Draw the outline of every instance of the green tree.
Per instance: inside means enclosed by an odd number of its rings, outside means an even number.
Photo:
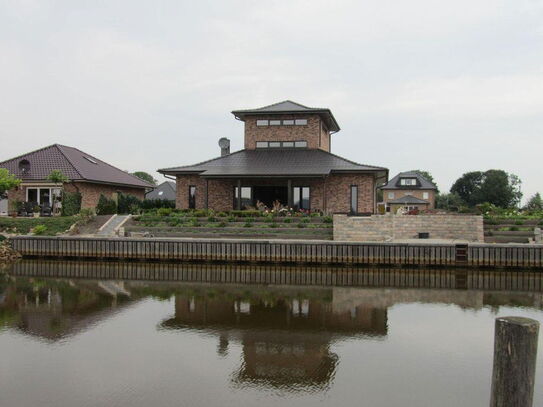
[[[153,185],[157,185],[157,181],[153,176],[146,172],[142,171],[137,171],[131,174]]]
[[[69,180],[63,173],[61,170],[52,170],[46,179],[56,184],[62,184],[68,182]]]
[[[459,211],[462,207],[466,205],[464,201],[460,197],[457,193],[449,193],[447,194],[440,194],[436,195],[436,208],[445,210],[450,211]]]
[[[437,189],[436,192],[439,193],[439,190],[435,181],[434,180],[434,179],[430,172],[423,170],[412,170],[409,172],[414,172],[420,174],[421,176],[435,185]]]
[[[529,199],[524,209],[531,211],[543,211],[543,200],[540,194],[541,193],[536,193]]]
[[[465,173],[454,183],[451,189],[451,193],[457,194],[468,206],[472,207],[487,202],[499,207],[506,208],[518,206],[522,197],[522,193],[520,189],[521,183],[519,177],[513,174],[509,174],[502,170],[489,170],[485,172],[478,171]]]
[[[0,168],[0,196],[4,195],[8,191],[18,186],[21,182],[21,180],[17,178],[14,174],[11,174],[8,170],[4,168]]]

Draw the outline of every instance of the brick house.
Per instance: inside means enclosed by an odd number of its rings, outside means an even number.
[[[340,128],[330,109],[306,107],[291,101],[286,101],[256,109],[232,111],[235,118],[244,122],[244,149],[230,154],[228,139],[220,139],[221,156],[198,164],[157,170],[166,176],[175,177],[177,184],[176,207],[181,208],[207,208],[221,211],[251,207],[261,202],[270,208],[275,201],[292,208],[330,213],[374,213],[376,203],[376,185],[387,180],[389,172],[387,168],[359,164],[331,153],[331,135],[338,132]]]
[[[69,192],[80,192],[82,200],[81,208],[95,208],[101,194],[109,198],[113,198],[115,193],[122,193],[135,196],[140,199],[144,198],[146,189],[152,189],[152,185],[93,156],[75,148],[62,145],[54,144],[0,163],[0,168],[5,168],[23,181],[18,188],[8,191],[8,201],[28,202],[37,205],[52,206],[53,202],[60,197],[63,190]],[[59,186],[46,179],[52,170],[60,170],[70,181]]]
[[[434,184],[425,178],[418,172],[410,171],[412,172],[404,172],[400,173],[391,179],[388,183],[381,187],[383,194],[383,199],[387,212],[396,213],[399,208],[403,208],[407,210],[416,209],[431,209],[435,208],[435,199],[437,188]]]

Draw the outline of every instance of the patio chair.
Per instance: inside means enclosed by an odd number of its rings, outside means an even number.
[[[40,216],[52,216],[52,209],[50,205],[48,204],[42,204],[41,207]]]

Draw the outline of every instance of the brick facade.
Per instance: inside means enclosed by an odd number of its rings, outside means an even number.
[[[136,188],[124,187],[102,184],[98,184],[86,182],[75,182],[64,185],[64,191],[73,192],[80,191],[82,198],[81,208],[95,208],[99,200],[101,194],[108,198],[112,198],[114,193],[121,193],[127,195],[131,195],[141,200],[144,199],[145,190],[142,188]]]
[[[372,213],[374,208],[374,191],[375,185],[373,176],[365,174],[338,174],[323,178],[292,179],[292,187],[305,186],[310,187],[310,206],[312,211],[322,211],[328,213],[346,213],[350,211],[351,185],[358,185],[358,213]],[[189,205],[189,186],[196,185],[196,209],[206,209],[206,188],[210,188],[207,197],[207,208],[219,211],[225,211],[234,209],[234,188],[237,184],[237,180],[227,180],[211,179],[207,181],[196,175],[177,175],[177,193],[176,206],[180,209],[187,209]],[[286,179],[254,179],[242,181],[242,186],[261,186],[265,185],[282,186],[287,186],[288,182]]]
[[[256,141],[307,141],[308,148],[313,149],[321,149],[330,152],[330,136],[329,132],[319,116],[315,115],[299,114],[301,115],[265,115],[253,117],[247,117],[245,120],[245,149],[256,149]],[[307,119],[307,125],[256,126],[257,120],[267,120],[303,119]]]
[[[376,215],[365,217],[351,217],[344,215],[334,215],[334,240],[363,242],[368,241],[392,241],[418,238],[418,232],[428,232],[431,239],[464,240],[478,242],[484,242],[483,216],[467,215],[398,215],[388,214],[386,215]]]
[[[82,197],[81,208],[95,208],[97,204],[101,194],[109,198],[112,198],[114,193],[119,192],[128,195],[132,195],[143,201],[145,190],[142,188],[134,188],[84,182],[65,183],[62,188],[68,192],[80,192]],[[8,191],[8,198],[9,202],[19,201],[23,202],[26,201],[26,192],[27,188],[50,188],[54,187],[53,184],[47,184],[37,185],[23,185],[13,190]]]

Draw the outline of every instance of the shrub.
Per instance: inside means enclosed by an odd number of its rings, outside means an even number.
[[[253,226],[253,223],[251,221],[247,221],[244,225],[244,227],[248,228]]]
[[[94,219],[95,215],[94,210],[91,208],[84,208],[83,210],[82,208],[78,215],[79,219],[77,223],[80,225],[85,225],[87,224]]]
[[[96,213],[99,215],[108,215],[115,214],[117,211],[117,206],[116,202],[112,199],[108,198],[101,194],[98,203],[96,207]]]
[[[305,224],[300,222],[300,223],[297,224],[297,227],[300,228],[305,228],[306,226]]]
[[[508,229],[511,231],[519,231],[519,228],[517,226],[513,226]]]
[[[36,235],[42,235],[46,233],[47,232],[47,228],[45,225],[41,224],[36,226],[35,226],[33,230],[33,234]]]
[[[152,200],[148,199],[144,199],[141,203],[141,208],[144,210],[154,209],[165,208],[171,208],[171,209],[175,208],[175,201],[168,200],[162,199],[154,199]]]
[[[289,224],[293,221],[292,220],[291,218],[287,218],[283,220],[284,223]]]
[[[323,219],[323,223],[333,223],[333,218],[330,216],[325,216]]]
[[[227,226],[227,223],[223,221],[219,223],[218,226],[219,227],[223,228]]]
[[[217,215],[219,217],[226,217],[227,215],[227,213],[225,212],[218,212]]]
[[[301,218],[301,223],[309,223],[310,221],[310,219],[308,218],[303,218],[302,220]]]
[[[168,225],[173,227],[177,226],[182,223],[181,219],[177,217],[171,217],[168,221]]]
[[[118,199],[117,212],[120,214],[126,214],[130,213],[134,210],[133,206],[135,206],[138,210],[141,206],[141,201],[136,197],[132,195],[127,195],[120,193]]]
[[[523,220],[517,220],[516,222],[515,220],[515,225],[524,225],[525,221]]]
[[[233,216],[229,216],[227,219],[228,222],[235,222],[236,218]]]
[[[157,215],[162,217],[166,217],[171,215],[173,211],[173,209],[169,208],[159,208],[157,211]]]
[[[218,219],[214,216],[210,216],[207,218],[208,222],[216,222],[217,220]]]
[[[274,222],[270,224],[267,226],[270,228],[277,228],[278,226],[278,224]]]
[[[4,235],[0,234],[0,242],[2,242],[6,240],[7,239]]]
[[[81,211],[81,200],[82,200],[80,192],[71,192],[63,191],[62,196],[62,201],[61,216],[73,216],[77,214]]]

